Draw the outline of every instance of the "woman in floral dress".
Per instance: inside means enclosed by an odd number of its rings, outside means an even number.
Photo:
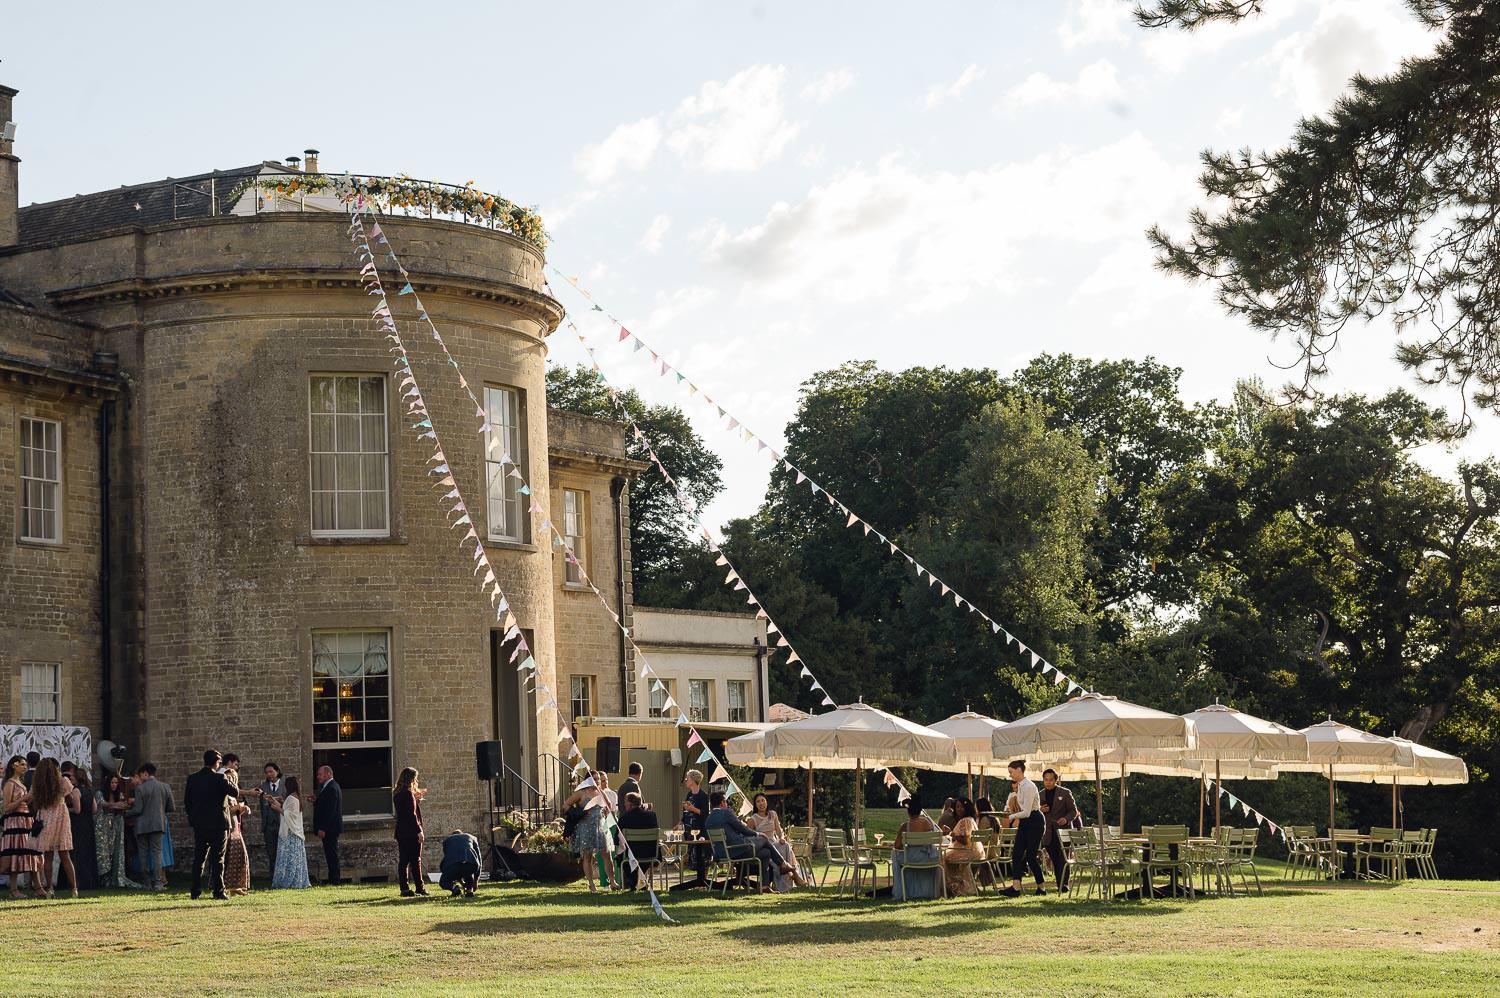
[[[250,885],[249,861],[247,848],[243,835],[242,817],[251,812],[248,806],[237,800],[232,805],[229,834],[226,846],[223,870],[224,887],[227,893],[234,895],[243,895],[248,892]],[[237,790],[239,786],[237,771],[226,769],[224,776]]]
[[[122,778],[115,773],[107,773],[103,778],[100,788],[96,791],[95,836],[98,883],[100,887],[139,889],[141,885],[127,876],[124,813],[129,804],[123,799]]]

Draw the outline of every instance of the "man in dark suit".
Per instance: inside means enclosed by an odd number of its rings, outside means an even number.
[[[628,792],[621,796],[622,812],[618,820],[621,830],[644,830],[659,831],[659,820],[655,812],[644,807],[638,792]],[[636,863],[632,864],[627,858],[624,862],[624,885],[627,890],[636,890],[639,879],[639,870],[658,862],[658,843],[654,839],[650,842],[629,842],[628,846],[630,853],[634,855]]]
[[[1046,823],[1043,838],[1043,845],[1053,869],[1056,885],[1059,891],[1067,891],[1069,884],[1069,865],[1057,830],[1070,827],[1078,812],[1072,793],[1060,784],[1055,770],[1048,768],[1043,773],[1044,787],[1041,792],[1041,811],[1045,817]]]
[[[259,810],[264,843],[268,858],[268,869],[274,874],[281,816],[270,804],[270,800],[275,799],[279,800],[285,797],[284,783],[279,765],[274,762],[267,762],[264,767],[265,779],[259,788],[260,792]]]
[[[618,796],[622,801],[629,793],[641,794],[640,778],[643,774],[643,767],[637,762],[631,762],[627,769],[627,779],[623,782],[618,791]]]
[[[316,770],[317,790],[313,797],[314,811],[313,828],[322,843],[327,871],[327,883],[334,884],[340,883],[340,870],[337,843],[343,827],[341,788],[335,780],[331,767],[325,765]]]
[[[231,823],[231,809],[238,801],[239,792],[217,769],[221,763],[221,756],[215,749],[204,751],[204,767],[187,778],[185,793],[185,811],[195,837],[195,852],[192,870],[191,898],[197,899],[201,893],[203,876],[206,870],[214,899],[227,900],[223,880],[223,860]]]
[[[712,810],[706,821],[706,830],[723,829],[725,836],[725,847],[714,844],[715,858],[721,860],[729,858],[747,858],[753,855],[760,860],[761,871],[759,877],[760,888],[763,893],[772,889],[776,872],[791,875],[795,868],[786,865],[767,838],[745,825],[728,806],[727,797],[722,791],[715,791],[711,796]]]

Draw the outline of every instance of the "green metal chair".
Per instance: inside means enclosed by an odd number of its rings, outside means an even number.
[[[1383,879],[1394,882],[1401,880],[1401,869],[1404,864],[1401,854],[1400,832],[1396,827],[1376,827],[1370,829],[1370,837],[1376,841],[1360,843],[1356,849],[1356,869],[1358,874],[1366,879]]]
[[[643,859],[637,856],[637,860],[646,879],[646,886],[650,889],[654,888],[659,872],[665,888],[665,871],[662,861],[664,856],[661,839],[661,832],[657,829],[621,829],[629,852],[636,853],[643,851],[629,847],[638,844],[652,844],[654,848],[652,859]],[[630,859],[626,858],[624,862],[628,864]]]
[[[707,840],[713,848],[713,855],[709,864],[710,876],[715,872],[723,872],[725,876],[721,897],[727,897],[728,890],[736,879],[744,880],[747,867],[753,867],[758,881],[765,876],[759,859],[753,852],[748,856],[735,856],[736,850],[741,851],[751,848],[747,846],[732,846],[727,842],[726,833],[721,827],[706,830]],[[725,858],[717,858],[722,848]]]
[[[1195,870],[1187,850],[1188,828],[1184,825],[1152,826],[1149,836],[1149,847],[1145,865],[1146,879],[1143,883],[1153,883],[1157,875],[1164,874],[1174,878],[1178,884],[1186,886],[1189,897],[1196,897],[1193,881]],[[1146,891],[1141,896],[1144,901]]]
[[[1316,827],[1311,825],[1290,825],[1284,827],[1288,850],[1283,873],[1283,879],[1295,880],[1304,874],[1310,877],[1320,876],[1323,870],[1323,862],[1322,853],[1316,840]]]
[[[909,832],[904,833],[902,853],[901,876],[901,892],[903,899],[909,895],[906,877],[907,872],[913,870],[934,870],[942,898],[947,899],[945,865],[942,852],[942,841],[943,835],[942,831],[924,832]],[[907,858],[911,847],[935,847],[935,858],[928,860],[912,860]]]
[[[1250,879],[1254,881],[1256,893],[1263,896],[1264,892],[1258,877],[1258,872],[1254,860],[1259,841],[1260,828],[1229,829],[1230,833],[1222,866],[1224,879],[1229,895],[1234,893],[1233,877],[1237,873],[1248,897],[1250,887]]]

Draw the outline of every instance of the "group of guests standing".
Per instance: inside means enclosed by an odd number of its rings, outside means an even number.
[[[1041,790],[1025,774],[1025,761],[1013,761],[1008,768],[1013,788],[1002,812],[994,810],[989,799],[948,798],[937,822],[928,817],[914,798],[907,803],[909,820],[901,825],[895,842],[896,858],[893,862],[893,894],[899,898],[907,896],[900,873],[903,862],[937,862],[939,846],[905,846],[905,833],[942,831],[952,843],[941,852],[948,895],[971,895],[976,892],[975,865],[988,858],[980,832],[1015,828],[1010,864],[1011,883],[1000,894],[1007,897],[1020,897],[1023,878],[1029,873],[1035,881],[1034,894],[1046,895],[1045,878],[1040,856],[1045,851],[1059,891],[1067,891],[1069,864],[1058,830],[1072,827],[1079,816],[1072,793],[1060,784],[1055,770],[1044,770]],[[922,871],[913,870],[907,878],[915,882],[909,890],[909,897],[933,897],[936,884]],[[980,883],[992,883],[996,876],[989,866],[978,866]]]
[[[10,897],[20,898],[23,880],[39,898],[101,887],[167,890],[167,869],[174,865],[168,816],[177,809],[173,791],[151,762],[142,763],[130,777],[107,772],[96,789],[86,769],[33,754],[9,758],[0,785],[0,873],[7,877]],[[250,889],[250,860],[243,823],[253,811],[243,798],[257,798],[272,888],[309,887],[300,787],[295,777],[284,777],[277,763],[267,762],[259,788],[241,787],[238,756],[210,749],[204,752],[204,766],[185,781],[184,811],[195,836],[191,896],[198,899],[206,881],[213,897],[223,899]],[[314,829],[323,846],[330,882],[339,881],[337,842],[342,829],[342,794],[328,766],[318,771],[318,792],[307,799],[314,802]],[[127,870],[127,837],[134,840],[139,882]]]

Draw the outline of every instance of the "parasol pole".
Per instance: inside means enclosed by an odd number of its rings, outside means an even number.
[[[1101,886],[1101,898],[1108,897],[1107,855],[1105,845],[1105,827],[1102,794],[1102,780],[1100,772],[1099,752],[1096,744],[1093,752],[1094,760],[1096,796],[1097,828]]]
[[[1333,765],[1330,761],[1328,768],[1329,790],[1329,833],[1330,841],[1332,841],[1334,832],[1335,820],[1335,789]]]
[[[970,799],[974,799],[973,790],[973,782],[972,761],[967,764],[967,792]]]
[[[813,806],[814,784],[814,768],[809,760],[808,767],[807,796],[807,818],[810,836],[810,841],[815,838],[813,827]]]
[[[1398,778],[1393,775],[1392,780],[1392,827],[1401,828],[1400,824],[1398,824],[1398,789],[1399,785]]]
[[[1119,821],[1120,833],[1123,837],[1125,833],[1125,809],[1126,787],[1126,775],[1124,766],[1122,763],[1119,785]]]
[[[1204,830],[1205,800],[1205,792],[1206,776],[1200,771],[1199,819],[1199,836],[1203,838]]]
[[[863,759],[856,759],[856,787],[854,840],[853,844],[856,867],[855,872],[856,897],[858,892],[857,881],[862,848],[861,835],[861,815],[863,776]],[[872,870],[872,890],[874,885],[874,875]]]
[[[1221,824],[1221,808],[1222,794],[1218,793],[1221,787],[1221,778],[1220,763],[1216,756],[1215,763],[1215,777],[1216,783],[1215,806],[1215,825],[1216,833]]]

